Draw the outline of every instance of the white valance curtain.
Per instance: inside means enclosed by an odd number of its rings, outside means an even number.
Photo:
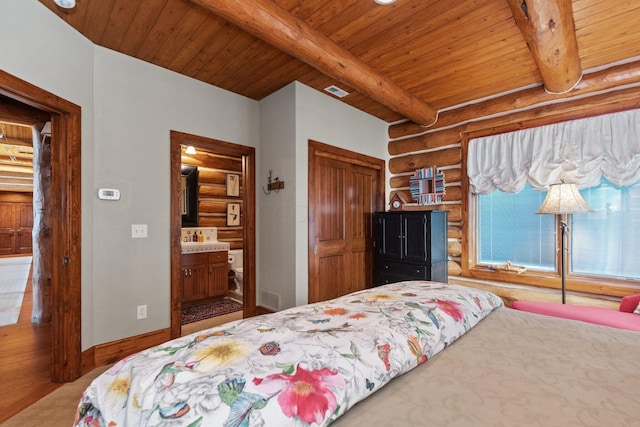
[[[562,182],[575,183],[580,189],[599,185],[602,174],[615,185],[624,186],[632,184],[640,179],[640,110],[628,111],[566,122],[469,140],[467,170],[471,191],[478,194],[488,194],[496,189],[512,193],[521,191],[528,180],[533,188],[542,190],[553,184]]]

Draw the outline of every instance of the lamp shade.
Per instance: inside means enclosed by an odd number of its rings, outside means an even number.
[[[539,214],[564,214],[584,212],[589,212],[593,211],[580,194],[575,184],[571,183],[562,183],[560,184],[554,184],[549,187],[548,194],[537,212]]]

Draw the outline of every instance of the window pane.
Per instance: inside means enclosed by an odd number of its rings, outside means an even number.
[[[539,269],[554,270],[556,245],[555,234],[555,215],[541,215],[535,214],[546,196],[546,192],[534,190],[527,184],[524,190],[516,194],[495,191],[488,195],[478,195],[478,264],[502,264],[509,260],[513,263]]]
[[[571,250],[572,272],[583,274],[632,278],[640,278],[640,183],[625,187],[617,187],[604,179],[598,187],[582,190],[581,193],[594,212],[586,214],[572,214],[572,246]]]

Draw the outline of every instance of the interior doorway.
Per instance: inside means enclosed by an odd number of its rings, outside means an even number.
[[[31,270],[34,236],[32,232],[34,220],[34,191],[39,191],[39,186],[34,186],[34,144],[34,137],[40,131],[36,126],[19,122],[6,111],[0,119],[0,328],[20,322],[32,323],[31,316],[26,320],[19,316],[24,299],[34,294],[27,287]],[[0,96],[0,102],[6,103],[7,100]],[[42,349],[48,354],[50,349]]]
[[[255,148],[188,134],[172,131],[171,136],[171,264],[171,337],[180,337],[181,329],[181,318],[183,293],[182,288],[181,256],[182,224],[183,205],[181,195],[181,171],[183,147],[189,146],[220,156],[226,156],[240,160],[239,176],[242,187],[238,204],[242,207],[242,222],[238,225],[242,228],[243,286],[242,298],[243,308],[243,317],[255,316],[256,308],[255,281]]]
[[[81,208],[80,174],[81,168],[81,132],[80,128],[81,116],[80,107],[64,99],[0,70],[0,95],[4,98],[0,105],[0,117],[9,117],[27,124],[51,122],[51,142],[50,157],[47,161],[51,166],[49,193],[43,203],[43,208],[51,220],[49,227],[44,230],[48,239],[38,239],[38,249],[51,259],[51,274],[45,288],[41,290],[43,309],[51,309],[51,351],[50,356],[51,366],[50,379],[54,382],[68,382],[77,379],[81,373]]]

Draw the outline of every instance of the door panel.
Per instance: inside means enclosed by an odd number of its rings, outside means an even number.
[[[317,295],[317,301],[323,301],[343,295],[345,283],[343,279],[346,265],[344,254],[338,254],[331,256],[324,256],[320,258],[318,271],[319,275],[319,285]]]
[[[317,196],[318,222],[317,220],[318,238],[320,242],[345,241],[345,220],[346,184],[347,164],[334,160],[321,158],[318,164],[318,173],[320,174],[322,183],[316,191]]]
[[[16,243],[16,252],[22,254],[28,254],[32,253],[32,246],[33,237],[32,239],[33,217],[33,204],[21,203],[16,205],[17,232]]]
[[[402,216],[405,223],[403,230],[414,230],[420,232],[410,232],[404,231],[405,235],[404,243],[405,245],[403,259],[411,261],[422,262],[427,261],[427,251],[426,242],[430,241],[430,237],[424,233],[429,233],[429,228],[427,225],[427,216],[423,214],[415,214],[411,215],[404,215]]]
[[[376,225],[381,228],[379,235],[382,239],[380,251],[385,256],[396,258],[401,258],[404,253],[403,249],[404,239],[402,238],[403,222],[403,217],[399,215],[390,216],[386,215],[380,218],[380,224]]]
[[[350,275],[347,280],[349,284],[349,292],[364,289],[372,284],[373,260],[373,214],[376,210],[377,192],[377,170],[360,166],[353,164],[351,173],[350,198],[349,202],[351,239],[351,252],[352,258]]]
[[[346,200],[346,188],[348,168],[348,164],[333,159],[319,158],[316,169],[319,175],[318,185],[314,191],[316,203],[316,241],[313,249],[316,254],[318,287],[313,294],[309,294],[310,302],[322,301],[340,295],[345,286],[346,268],[349,264],[347,259],[349,250],[346,229],[348,224],[345,220]]]
[[[15,208],[14,203],[8,203],[0,202],[0,255],[10,255],[14,253],[15,243],[15,229],[14,216]]]

